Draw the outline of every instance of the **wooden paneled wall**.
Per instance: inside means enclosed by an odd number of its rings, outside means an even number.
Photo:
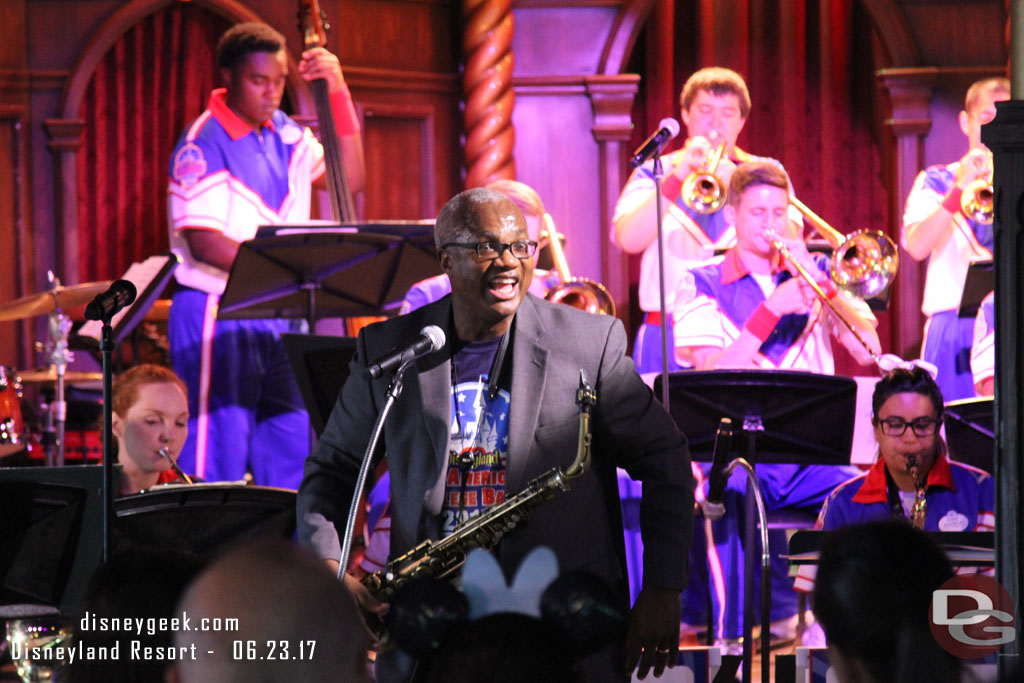
[[[536,187],[568,240],[567,251],[574,272],[608,284],[620,308],[628,309],[629,261],[608,244],[609,213],[625,177],[623,160],[632,133],[637,93],[658,79],[658,64],[648,63],[639,74],[621,74],[648,19],[668,3],[689,7],[685,0],[516,0],[514,7],[516,161],[519,179]],[[118,17],[155,11],[178,0],[4,0],[0,36],[0,169],[0,237],[4,265],[0,270],[0,303],[46,287],[46,270],[66,271],[75,260],[73,159],[82,131],[73,96],[88,83],[88,61],[99,37],[112,30]],[[447,198],[462,188],[460,46],[459,0],[322,0],[321,4],[333,24],[329,46],[339,54],[363,122],[369,181],[361,209],[365,218],[431,218]],[[893,220],[898,220],[908,182],[922,165],[952,159],[944,142],[960,136],[949,104],[961,96],[966,74],[994,71],[1006,63],[1004,0],[860,0],[874,21],[878,67],[935,67],[937,76],[880,75],[879,89],[889,110],[879,113]],[[258,17],[279,28],[297,45],[296,4],[289,0],[193,0],[193,4],[235,20]],[[31,323],[0,323],[0,364],[26,365],[34,333]],[[899,292],[901,310],[916,310],[921,290],[911,267]],[[898,352],[911,346],[919,321],[907,318],[893,342]],[[293,97],[300,115],[311,113],[308,95],[293,81]]]

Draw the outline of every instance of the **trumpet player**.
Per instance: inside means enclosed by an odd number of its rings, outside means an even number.
[[[989,179],[992,171],[991,154],[980,140],[980,127],[995,118],[995,102],[1010,99],[1009,81],[1005,78],[989,78],[974,83],[967,91],[964,108],[959,114],[959,125],[968,142],[968,150],[961,159],[950,164],[929,167],[919,174],[907,199],[903,218],[902,245],[914,260],[929,259],[921,311],[927,316],[921,357],[938,367],[937,381],[947,401],[975,396],[970,359],[974,321],[970,318],[959,318],[957,313],[970,262],[992,259],[993,235],[991,223],[966,215],[963,208],[964,192],[976,181]]]
[[[716,252],[733,246],[736,241],[735,230],[722,207],[703,213],[688,204],[682,190],[688,178],[702,170],[717,177],[723,189],[727,188],[732,171],[740,161],[756,158],[737,148],[736,141],[749,115],[751,104],[748,88],[740,75],[726,68],[708,67],[695,72],[685,83],[680,95],[681,117],[688,133],[684,148],[662,157],[665,176],[662,187],[663,226],[665,241],[665,310],[671,315],[674,297],[679,281],[688,268],[712,257]],[[636,168],[618,199],[613,217],[612,242],[629,254],[643,253],[639,281],[639,305],[646,315],[634,341],[633,357],[639,372],[660,372],[662,368],[660,337],[660,298],[659,294],[655,187],[652,163]],[[715,150],[725,145],[715,169],[706,164]],[[670,358],[670,370],[680,369],[674,359]],[[800,225],[800,213],[793,211],[794,220]]]
[[[834,370],[831,341],[833,336],[862,363],[872,362],[867,350],[822,305],[810,284],[792,273],[779,260],[773,240],[783,239],[792,258],[798,260],[875,353],[880,350],[873,317],[863,302],[838,293],[824,271],[824,260],[812,257],[788,220],[789,184],[786,173],[770,161],[741,162],[730,178],[729,204],[725,210],[736,231],[737,244],[720,259],[690,270],[675,295],[674,332],[676,360],[701,369],[736,368],[788,369],[832,374]],[[727,654],[739,653],[743,624],[743,554],[741,513],[746,481],[739,472],[727,483],[724,518],[705,522],[702,528],[707,540],[708,576],[717,643]],[[815,513],[827,494],[836,486],[859,473],[855,467],[776,465],[756,465],[757,473],[768,509],[795,508]],[[790,636],[798,606],[785,562],[779,556],[786,539],[772,537],[772,634]]]

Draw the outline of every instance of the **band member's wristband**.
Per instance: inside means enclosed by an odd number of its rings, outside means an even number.
[[[330,99],[332,110],[334,114],[337,131],[340,136],[346,136],[358,133],[361,127],[347,84],[343,83],[341,89],[330,93]]]
[[[745,328],[755,336],[762,343],[768,339],[781,317],[769,309],[765,303],[761,303],[745,324]]]
[[[679,197],[682,187],[684,181],[677,176],[674,172],[662,181],[662,195],[666,198],[672,201]]]
[[[828,300],[834,299],[839,293],[838,289],[831,278],[823,276],[824,277],[816,278],[816,282]]]
[[[955,214],[961,211],[961,199],[963,190],[957,186],[953,186],[945,196],[942,202],[941,206],[951,213]]]

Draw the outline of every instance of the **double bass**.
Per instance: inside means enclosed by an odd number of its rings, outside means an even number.
[[[311,85],[318,119],[321,143],[324,151],[326,170],[326,178],[333,214],[339,222],[347,223],[357,221],[356,213],[344,164],[340,140],[335,123],[334,113],[331,106],[327,83],[324,78],[312,80]],[[326,46],[326,35],[329,25],[316,0],[300,0],[300,31],[303,37],[303,51]]]

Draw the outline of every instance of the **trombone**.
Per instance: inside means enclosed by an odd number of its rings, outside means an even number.
[[[551,216],[545,212],[543,219],[545,227],[541,234],[548,236],[551,247],[552,256],[560,282],[552,287],[544,298],[553,303],[565,304],[591,313],[615,316],[615,307],[613,298],[605,287],[599,283],[585,278],[575,278],[570,275],[567,261]]]
[[[799,200],[791,193],[789,199],[819,235],[829,242],[833,250],[829,275],[836,287],[858,298],[869,298],[876,295],[889,286],[897,273],[899,261],[898,250],[891,239],[879,231],[861,230],[847,237],[828,224]],[[809,284],[821,300],[853,335],[870,356],[875,363],[879,365],[880,359],[854,327],[836,308],[812,275],[799,263],[790,257],[789,249],[777,235],[771,234],[770,239],[774,248],[796,269],[798,274]]]

